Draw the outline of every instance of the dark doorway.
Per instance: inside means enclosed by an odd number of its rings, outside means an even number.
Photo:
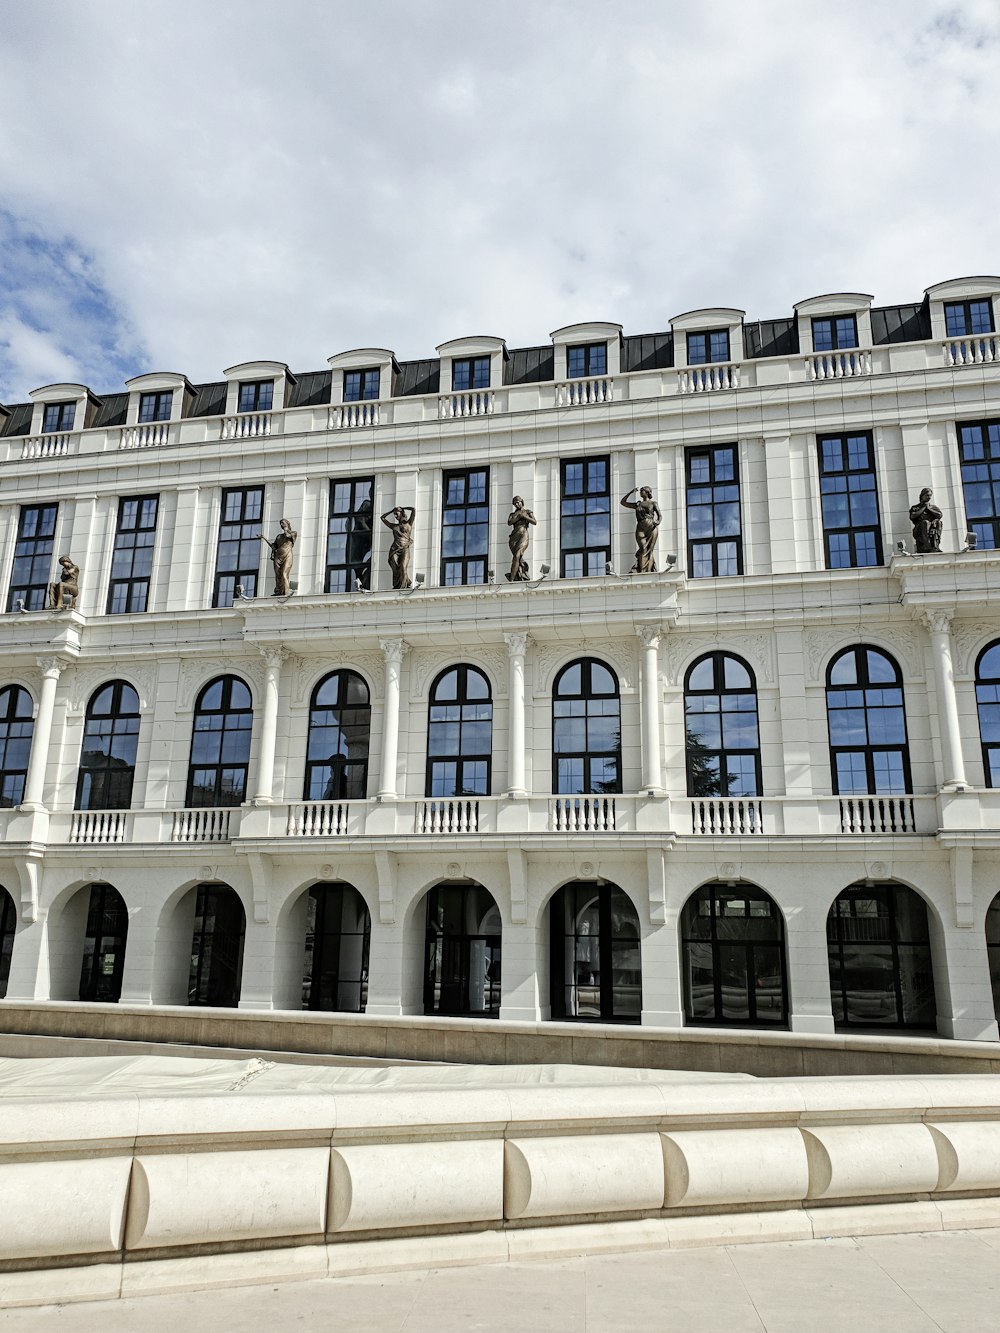
[[[682,945],[686,1023],[694,1025],[787,1027],[788,1015],[784,928],[781,913],[769,895],[755,886],[711,884],[702,887],[687,900],[682,917]]]
[[[245,912],[239,897],[229,886],[213,884],[198,885],[188,988],[188,1005],[236,1007],[240,996],[245,926]]]
[[[120,999],[128,926],[128,912],[122,897],[112,885],[105,883],[91,885],[81,968],[79,995],[81,1001],[115,1003]]]
[[[570,883],[559,889],[551,901],[549,911],[551,954],[551,1005],[553,1019],[639,1023],[641,1016],[641,954],[639,920],[634,904],[625,892],[613,884],[591,881]]]
[[[338,883],[319,883],[310,888],[307,909],[305,969],[303,980],[303,1009],[324,1011],[364,1012],[367,994],[371,921],[370,915],[362,897],[351,885]]]
[[[427,895],[424,989],[424,1013],[428,1015],[483,1017],[498,1017],[501,997],[501,923],[499,910],[491,894],[481,884],[444,884],[436,885]]]

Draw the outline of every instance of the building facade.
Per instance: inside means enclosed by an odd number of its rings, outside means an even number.
[[[1000,967],[1000,315],[1000,277],[938,283],[913,305],[882,307],[854,292],[803,300],[786,319],[754,322],[726,307],[688,312],[649,336],[603,322],[558,329],[545,346],[509,349],[500,337],[457,338],[420,363],[372,347],[331,356],[328,370],[298,374],[271,360],[235,365],[219,383],[193,385],[181,374],[142,374],[115,395],[59,383],[0,410],[0,992],[11,998],[226,1005],[776,1028],[930,1030],[958,1038],[996,1039]],[[624,508],[647,486],[657,510]],[[508,522],[516,496],[533,518]],[[61,579],[64,608],[46,609]]]

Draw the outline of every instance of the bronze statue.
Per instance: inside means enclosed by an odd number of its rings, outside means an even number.
[[[529,566],[524,558],[529,542],[529,528],[537,522],[534,513],[527,509],[522,497],[516,496],[512,499],[513,511],[508,517],[507,522],[512,529],[509,539],[509,547],[512,559],[510,571],[505,577],[510,582],[529,581]]]
[[[621,499],[620,504],[635,511],[636,523],[635,531],[636,551],[635,563],[630,572],[635,573],[656,572],[654,553],[659,525],[662,519],[661,511],[652,496],[650,487],[642,487],[639,491],[639,500],[633,501],[629,498],[635,494],[637,488],[633,488]]]
[[[280,532],[272,543],[262,533],[260,539],[270,547],[274,579],[274,596],[286,596],[290,594],[290,577],[293,560],[293,549],[299,533],[292,530],[289,520],[283,518],[280,522]]]
[[[48,584],[49,610],[63,610],[75,605],[79,591],[79,568],[68,555],[62,555],[58,562],[62,569],[59,582]]]
[[[409,574],[409,567],[413,536],[413,527],[415,516],[415,507],[397,506],[391,510],[380,516],[381,520],[393,533],[393,539],[388,555],[388,563],[391,570],[394,589],[407,589],[413,586]]]
[[[918,502],[909,508],[909,518],[913,528],[913,536],[916,553],[922,554],[939,552],[943,525],[943,515],[941,510],[930,502],[933,492],[929,487],[921,490]]]

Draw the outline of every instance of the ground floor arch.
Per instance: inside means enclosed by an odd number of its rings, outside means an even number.
[[[426,1015],[481,1017],[498,1017],[501,997],[501,920],[498,906],[491,893],[479,883],[440,883],[431,888],[426,895],[426,926],[423,986],[423,1010]]]
[[[1000,1022],[1000,892],[993,899],[987,911],[985,929],[988,960],[994,1007],[994,1012]]]
[[[784,920],[776,903],[764,890],[749,884],[709,883],[699,888],[688,898],[681,915],[681,941],[685,1022],[690,1025],[787,1027],[788,1023],[788,988]]]
[[[364,1012],[367,1000],[371,927],[370,913],[363,897],[351,884],[340,882],[322,882],[313,885],[302,898],[305,955],[302,976],[302,1008],[319,1011]]]
[[[568,883],[559,888],[548,903],[551,1009],[553,1019],[577,1021],[640,1022],[642,1003],[640,924],[636,908],[629,895],[613,883],[594,880]]]
[[[934,1030],[936,1023],[936,1001],[927,905],[918,893],[902,884],[861,882],[842,890],[831,907],[826,925],[832,1002],[835,1024],[839,1029],[868,1028]]]
[[[13,948],[13,944],[17,923],[16,905],[12,896],[4,887],[0,885],[0,999],[6,995]]]
[[[246,915],[240,896],[229,885],[203,882],[191,891],[195,899],[187,1003],[194,1006],[237,1007],[240,998],[246,922]]]
[[[49,910],[48,929],[50,998],[58,1000],[117,1003],[121,995],[128,931],[128,909],[120,893],[111,883],[97,882],[69,891]]]

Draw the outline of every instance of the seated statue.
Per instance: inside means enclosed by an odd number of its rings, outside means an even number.
[[[68,609],[75,605],[79,590],[79,568],[68,555],[62,555],[58,562],[62,569],[59,582],[48,584],[49,609],[56,610]]]
[[[910,507],[909,512],[910,521],[913,526],[913,535],[915,551],[920,554],[939,552],[943,525],[943,515],[941,510],[930,502],[933,494],[931,488],[924,488],[920,493],[918,502]]]

